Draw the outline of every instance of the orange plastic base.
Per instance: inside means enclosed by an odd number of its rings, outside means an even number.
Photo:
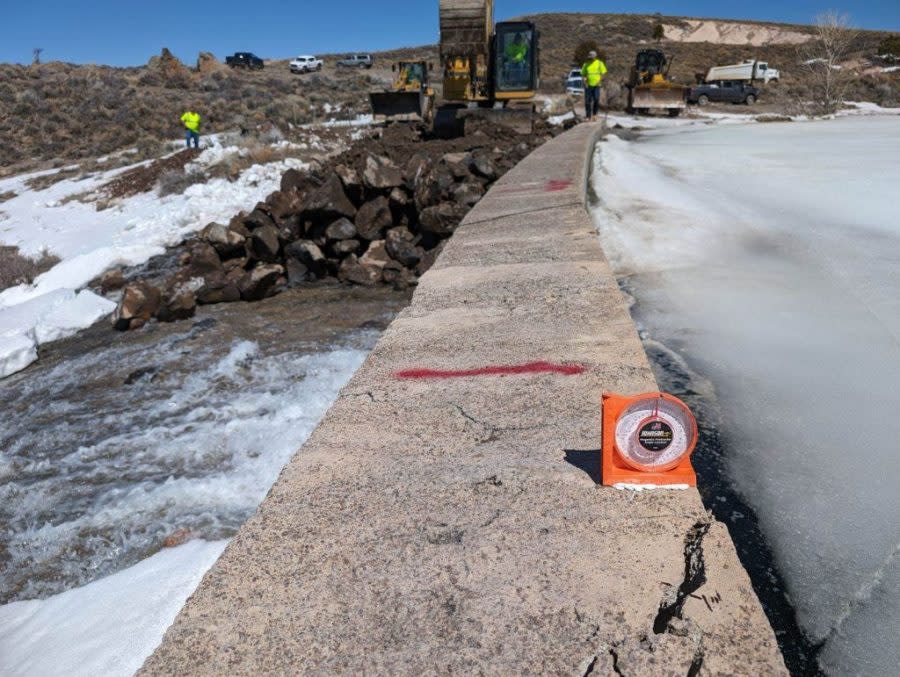
[[[677,400],[669,395],[658,393],[648,393],[629,397],[605,392],[602,396],[602,486],[612,486],[620,484],[665,486],[682,485],[693,487],[697,485],[696,474],[690,461],[690,449],[675,468],[665,471],[641,471],[633,469],[621,458],[615,443],[615,432],[618,419],[625,410],[638,400],[660,398]]]

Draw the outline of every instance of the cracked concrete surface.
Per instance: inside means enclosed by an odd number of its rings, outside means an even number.
[[[583,124],[541,148],[504,177],[467,217],[432,270],[422,280],[410,306],[396,319],[310,439],[284,470],[269,495],[202,582],[143,669],[142,674],[370,673],[375,674],[693,674],[774,675],[786,673],[774,636],[724,527],[707,516],[696,491],[631,494],[598,487],[601,392],[633,393],[657,389],[648,362],[583,204],[592,149],[600,128]],[[541,374],[426,380],[397,380],[394,371],[415,368],[451,370],[536,361],[585,364],[580,375]],[[568,187],[546,193],[548,180]]]

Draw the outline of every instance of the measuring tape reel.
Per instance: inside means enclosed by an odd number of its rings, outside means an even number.
[[[696,420],[689,408],[675,396],[656,392],[629,397],[613,394],[604,394],[602,400],[603,409],[602,482],[604,486],[629,485],[645,485],[668,486],[677,485],[696,486],[696,475],[690,462],[690,456],[697,444],[698,432]]]

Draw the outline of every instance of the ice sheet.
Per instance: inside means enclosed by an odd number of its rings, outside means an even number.
[[[613,138],[599,148],[594,183],[601,202],[595,213],[604,247],[618,275],[627,276],[637,298],[636,316],[652,337],[680,353],[695,370],[713,382],[722,410],[733,482],[757,512],[783,573],[801,624],[815,642],[825,642],[820,661],[830,673],[897,674],[896,620],[900,611],[896,550],[900,537],[900,386],[900,222],[896,215],[896,196],[900,178],[900,118],[857,116],[838,120],[659,131],[632,144]]]

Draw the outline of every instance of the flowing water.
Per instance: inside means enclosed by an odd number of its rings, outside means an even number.
[[[257,304],[238,304],[204,308],[194,320],[169,325],[153,324],[141,331],[119,336],[104,324],[52,345],[33,368],[0,382],[3,413],[0,428],[0,603],[52,596],[132,566],[164,548],[193,539],[215,541],[230,537],[258,505],[282,468],[310,434],[341,388],[362,362],[378,334],[407,298],[395,292],[326,286],[290,292]]]

